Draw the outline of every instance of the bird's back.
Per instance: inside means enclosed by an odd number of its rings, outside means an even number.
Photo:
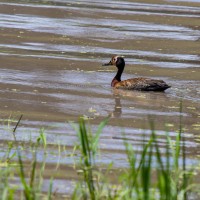
[[[118,89],[138,90],[143,91],[163,91],[169,88],[170,88],[170,86],[166,84],[163,80],[159,80],[146,78],[140,77],[141,78],[137,78],[129,79],[116,83],[114,87]]]

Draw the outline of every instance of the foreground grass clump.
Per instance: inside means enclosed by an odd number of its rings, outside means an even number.
[[[103,199],[116,200],[127,200],[131,199],[138,200],[175,200],[198,199],[200,188],[199,184],[195,184],[194,175],[195,169],[186,168],[185,147],[184,137],[182,137],[182,127],[180,118],[180,126],[175,141],[170,138],[166,131],[166,146],[161,149],[159,145],[159,138],[157,138],[153,122],[150,122],[151,134],[147,142],[144,135],[143,149],[139,153],[135,151],[124,134],[124,142],[125,150],[129,167],[120,171],[119,179],[113,182],[110,177],[110,171],[113,171],[112,161],[102,173],[101,167],[97,165],[97,157],[100,153],[99,148],[99,142],[100,136],[109,119],[108,117],[100,123],[95,133],[92,133],[91,127],[84,118],[80,118],[78,124],[71,124],[77,133],[78,143],[74,147],[75,160],[79,154],[79,158],[75,166],[79,176],[79,180],[77,181],[72,193],[69,199],[99,200]],[[48,190],[44,192],[42,188],[45,171],[45,156],[47,152],[47,140],[42,128],[40,134],[35,143],[31,144],[32,152],[32,161],[27,174],[27,166],[23,158],[22,146],[17,141],[15,133],[20,121],[20,119],[13,130],[14,143],[9,143],[7,154],[1,159],[0,178],[0,199],[10,200],[17,199],[35,200],[44,199],[57,199],[58,196],[53,189],[54,183],[53,179],[50,181]],[[38,167],[37,156],[38,148],[44,148],[44,158],[42,163]],[[12,180],[19,176],[19,185],[12,185]]]
[[[13,137],[15,142],[9,142],[7,151],[4,157],[1,158],[0,163],[0,200],[13,200],[18,199],[35,200],[48,199],[48,200],[52,199],[52,179],[50,182],[48,191],[44,194],[42,190],[43,184],[43,179],[46,161],[45,162],[46,156],[46,137],[42,129],[40,130],[40,134],[34,144],[31,140],[30,147],[29,147],[32,154],[32,162],[30,163],[23,161],[23,157],[24,145],[23,143],[18,142],[15,133],[22,117],[22,114],[12,132]],[[37,151],[39,146],[43,146],[44,154],[43,160],[38,168],[37,157]],[[17,183],[14,182],[17,180]]]
[[[105,120],[100,124],[96,134],[92,134],[90,128],[87,128],[84,119],[80,119],[79,124],[79,128],[76,127],[77,134],[80,142],[78,146],[81,154],[80,165],[82,178],[82,182],[78,183],[73,194],[72,199],[90,199],[94,200],[99,199],[123,199],[153,200],[157,199],[164,200],[179,200],[193,199],[191,196],[198,195],[200,187],[199,185],[193,183],[194,173],[194,169],[190,169],[186,170],[185,149],[184,140],[181,136],[182,132],[182,125],[177,134],[175,144],[171,139],[166,132],[166,138],[167,144],[164,151],[161,152],[156,134],[154,130],[154,123],[150,122],[151,128],[151,135],[149,140],[146,144],[144,143],[142,152],[138,156],[133,149],[132,145],[125,141],[124,143],[129,164],[129,168],[123,172],[118,182],[114,185],[107,179],[105,174],[102,174],[97,170],[97,166],[95,165],[96,153],[98,149],[98,141],[100,132],[106,124],[108,119]]]

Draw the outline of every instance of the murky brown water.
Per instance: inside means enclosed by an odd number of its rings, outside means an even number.
[[[139,1],[93,1],[81,0],[77,2],[60,0],[39,1],[22,1],[0,0],[0,57],[1,61],[0,82],[0,97],[1,119],[16,118],[23,114],[23,119],[17,133],[17,141],[30,140],[30,133],[33,140],[38,137],[40,126],[46,129],[48,143],[56,144],[48,148],[50,152],[57,151],[57,144],[66,145],[67,153],[71,152],[76,136],[67,121],[76,121],[81,114],[91,118],[91,124],[98,124],[105,116],[112,114],[109,124],[102,133],[100,144],[102,151],[102,162],[109,163],[112,159],[115,167],[126,167],[126,160],[121,132],[124,132],[136,149],[140,150],[140,146],[143,139],[143,133],[148,136],[150,132],[148,122],[149,114],[154,120],[158,136],[165,135],[166,123],[170,132],[170,136],[175,136],[179,126],[179,101],[183,101],[183,120],[187,150],[187,163],[197,163],[193,155],[199,155],[200,109],[200,0],[191,1],[177,0],[149,1],[145,0]],[[132,91],[115,91],[110,87],[110,83],[115,73],[115,67],[101,67],[102,63],[108,61],[112,55],[122,55],[126,58],[126,67],[122,79],[140,76],[145,76],[164,80],[173,87],[164,93],[148,93]],[[50,153],[47,157],[47,170],[54,169],[58,161],[71,169],[73,165],[73,159],[67,156],[65,151],[61,156],[54,156]],[[5,123],[1,128],[0,135],[3,142],[11,140],[11,136],[6,129]],[[63,183],[59,174],[63,174],[64,167],[54,176],[58,183],[62,181],[62,187],[59,191],[65,191],[63,184],[69,185],[68,181]],[[70,181],[76,176],[74,172],[70,175],[66,174],[65,178]],[[160,137],[160,146],[165,145],[165,140]],[[47,172],[46,182],[49,176]]]

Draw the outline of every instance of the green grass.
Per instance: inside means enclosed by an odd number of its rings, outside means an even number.
[[[74,151],[72,155],[79,155],[78,160],[76,160],[75,167],[79,175],[79,179],[74,188],[70,199],[84,199],[99,200],[103,199],[114,200],[127,200],[131,199],[138,200],[186,200],[193,195],[199,196],[200,186],[194,182],[195,175],[194,174],[196,168],[186,168],[185,142],[182,136],[182,119],[180,114],[180,125],[175,142],[170,138],[167,130],[165,135],[166,145],[160,151],[159,141],[154,126],[154,122],[150,121],[151,135],[145,143],[145,135],[141,153],[136,151],[123,134],[124,145],[129,167],[121,171],[118,179],[113,183],[108,173],[113,170],[112,161],[103,172],[99,169],[102,167],[96,164],[96,159],[100,157],[99,140],[103,129],[110,119],[108,117],[100,123],[95,133],[93,133],[90,124],[81,117],[78,124],[72,124],[77,134],[78,142],[74,147]],[[7,152],[0,162],[6,166],[0,168],[0,199],[16,199],[16,195],[20,199],[32,200],[43,199],[55,199],[55,195],[53,191],[54,178],[51,178],[48,191],[45,194],[42,190],[44,173],[45,173],[45,158],[48,142],[43,128],[40,131],[39,136],[32,146],[32,161],[27,174],[25,161],[23,161],[22,150],[17,142],[17,138],[15,134],[16,130],[19,125],[21,117],[13,130],[14,143],[8,143]],[[44,159],[38,168],[37,157],[37,151],[39,147],[44,149]],[[12,178],[16,176],[21,178],[19,186],[12,185]],[[182,158],[182,164],[179,163]]]
[[[145,144],[144,142],[142,153],[138,154],[134,151],[132,145],[128,143],[126,139],[124,141],[129,168],[121,175],[121,179],[117,183],[118,187],[112,187],[111,183],[105,181],[104,174],[99,174],[100,178],[97,180],[95,176],[96,172],[95,159],[95,154],[93,154],[93,138],[95,135],[91,137],[90,131],[86,127],[85,121],[81,119],[79,123],[79,129],[77,132],[79,136],[79,145],[81,157],[80,167],[83,171],[82,176],[83,183],[77,185],[76,189],[73,195],[73,199],[122,199],[155,200],[153,199],[167,200],[188,199],[188,195],[200,188],[199,185],[192,183],[193,179],[194,169],[186,170],[185,161],[185,155],[184,142],[181,150],[180,144],[182,140],[182,125],[177,134],[175,144],[166,132],[166,142],[167,144],[164,153],[160,151],[159,144],[154,127],[154,123],[150,121],[151,131],[151,135],[149,141]],[[100,187],[98,186],[102,184],[107,186],[107,189]],[[183,166],[179,166],[179,160],[182,159]],[[103,123],[101,128],[107,123]],[[181,122],[181,116],[180,118],[180,124]]]

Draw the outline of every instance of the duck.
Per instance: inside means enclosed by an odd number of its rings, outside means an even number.
[[[133,78],[121,81],[121,76],[124,70],[125,66],[125,61],[123,57],[121,56],[113,56],[109,62],[102,65],[105,66],[113,65],[117,67],[117,72],[111,83],[111,86],[116,89],[138,90],[141,91],[164,91],[169,88],[172,87],[162,80],[154,79],[143,77]]]

